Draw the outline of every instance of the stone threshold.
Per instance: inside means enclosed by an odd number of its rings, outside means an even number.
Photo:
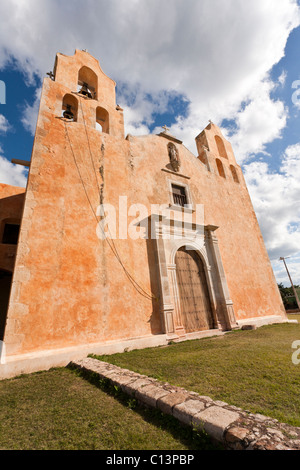
[[[157,380],[114,365],[91,358],[86,358],[82,360],[72,362],[68,365],[84,372],[96,374],[102,379],[108,379],[112,385],[117,386],[125,393],[134,398],[143,405],[159,409],[163,413],[171,415],[177,419],[179,423],[204,430],[213,441],[219,443],[227,450],[300,450],[300,428],[281,423],[274,419],[261,415],[251,413],[221,401],[215,401],[208,397],[199,395],[194,392],[190,392],[182,388],[173,386],[168,383],[163,383]]]
[[[224,331],[217,329],[211,329],[213,330],[208,330],[200,331],[192,333],[186,333],[184,336],[171,340],[175,343],[182,342],[190,340],[193,340],[207,338],[217,336],[223,336],[226,334],[230,332],[231,331]]]

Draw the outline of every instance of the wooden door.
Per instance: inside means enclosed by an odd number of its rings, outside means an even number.
[[[183,247],[177,251],[176,258],[175,257],[177,278],[180,297],[181,313],[181,317],[183,325],[187,333],[204,330],[208,330],[214,328],[213,316],[204,266],[202,261],[196,252],[192,250],[187,250]]]

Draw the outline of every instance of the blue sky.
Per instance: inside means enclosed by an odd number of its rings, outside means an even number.
[[[299,143],[300,117],[300,109],[293,105],[292,101],[292,96],[295,90],[292,87],[293,82],[300,78],[300,29],[299,27],[292,31],[287,43],[285,51],[285,55],[282,60],[272,68],[271,73],[272,79],[276,80],[277,77],[280,77],[283,72],[286,72],[286,80],[283,86],[278,88],[274,94],[274,97],[283,101],[289,108],[290,119],[282,133],[282,139],[277,139],[267,146],[267,150],[272,156],[275,163],[284,151],[287,146]]]
[[[196,155],[194,139],[211,120],[221,127],[233,146],[238,163],[242,166],[254,206],[278,282],[289,283],[279,256],[290,256],[289,264],[294,282],[300,284],[300,136],[300,104],[292,101],[294,83],[300,79],[300,3],[294,0],[252,0],[251,7],[243,0],[147,0],[85,0],[85,16],[81,16],[82,3],[77,0],[62,2],[55,0],[8,0],[0,4],[0,79],[6,83],[6,104],[0,104],[0,182],[21,186],[26,184],[26,170],[9,163],[12,158],[30,159],[42,80],[53,67],[56,52],[73,55],[76,48],[86,49],[99,60],[103,71],[117,82],[117,102],[124,108],[126,132],[137,135],[159,132],[164,124]]]
[[[9,65],[0,72],[0,79],[4,81],[6,85],[6,104],[0,106],[0,112],[4,115],[10,126],[7,132],[0,135],[1,146],[4,152],[4,154],[8,159],[15,158],[30,160],[33,141],[33,137],[24,126],[22,122],[23,114],[27,103],[31,104],[34,103],[36,86],[26,84],[23,73],[15,69],[11,69]]]

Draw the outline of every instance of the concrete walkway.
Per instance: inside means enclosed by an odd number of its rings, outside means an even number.
[[[120,387],[122,391],[146,406],[156,408],[167,414],[172,415],[181,423],[202,429],[215,441],[222,444],[225,449],[240,450],[300,450],[300,428],[280,423],[276,420],[265,416],[250,413],[236,407],[220,401],[214,401],[208,397],[202,396],[154,379],[92,358],[87,358],[82,360],[70,363],[70,366],[86,372],[99,374],[99,378],[110,380],[111,384]]]

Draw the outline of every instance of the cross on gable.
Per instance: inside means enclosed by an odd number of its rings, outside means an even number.
[[[167,126],[165,125],[161,127],[165,130],[165,132],[171,129],[167,128]]]

